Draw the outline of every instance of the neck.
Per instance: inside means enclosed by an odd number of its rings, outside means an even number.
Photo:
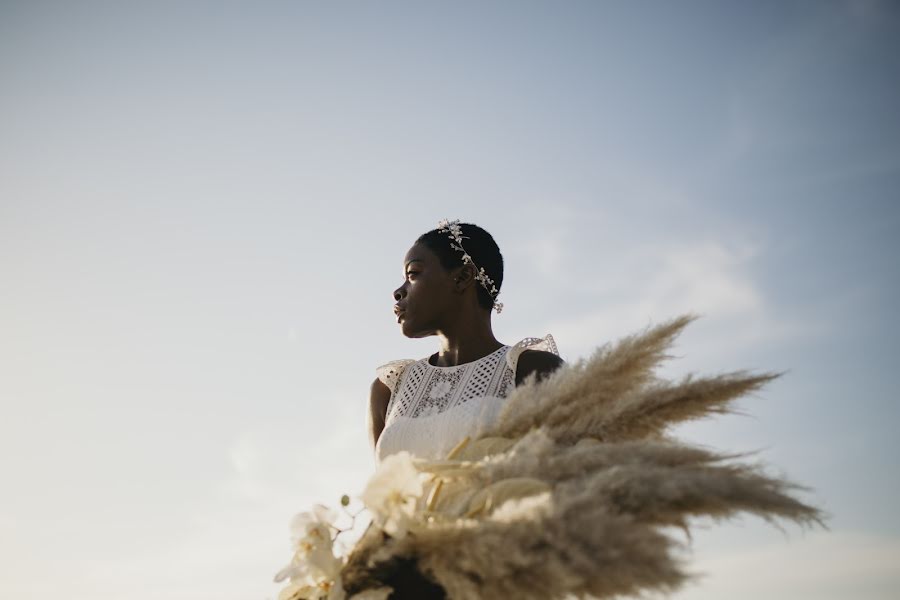
[[[444,367],[457,365],[474,361],[490,354],[504,345],[495,338],[492,330],[489,312],[477,311],[481,314],[475,314],[460,320],[444,328],[437,333],[441,347],[434,365]]]

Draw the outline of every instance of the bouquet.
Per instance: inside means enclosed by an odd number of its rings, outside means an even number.
[[[334,525],[334,515],[322,506],[294,518],[295,556],[275,580],[289,580],[279,599],[380,600],[391,596],[404,571],[435,591],[433,596],[457,599],[506,598],[528,599],[599,598],[676,590],[690,578],[679,552],[684,545],[678,531],[689,533],[690,517],[728,518],[742,512],[809,525],[823,525],[822,512],[794,497],[799,486],[765,473],[762,466],[747,461],[747,455],[731,455],[689,445],[672,437],[667,430],[676,423],[731,411],[735,399],[757,390],[778,375],[737,372],[708,377],[689,376],[677,382],[660,379],[654,372],[679,332],[693,319],[686,315],[598,349],[590,358],[565,366],[538,383],[533,377],[511,392],[497,421],[481,438],[463,440],[444,460],[424,460],[402,452],[383,459],[359,497],[373,521],[347,555],[335,555],[332,543],[341,530]],[[404,596],[400,585],[393,597]]]

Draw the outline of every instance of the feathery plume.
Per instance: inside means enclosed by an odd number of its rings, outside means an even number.
[[[672,535],[676,527],[688,532],[692,517],[722,519],[749,512],[774,523],[784,519],[805,526],[824,526],[822,512],[794,496],[801,488],[781,478],[769,476],[760,465],[746,462],[747,455],[721,453],[691,446],[665,435],[670,425],[730,411],[736,399],[758,390],[779,375],[737,372],[670,382],[658,378],[654,371],[679,333],[694,318],[686,315],[599,349],[590,359],[565,366],[541,382],[531,379],[511,393],[497,422],[476,439],[463,439],[445,460],[424,460],[405,456],[383,464],[366,490],[375,519],[346,560],[334,590],[349,594],[371,589],[385,594],[385,586],[404,580],[398,573],[409,573],[440,586],[452,599],[508,598],[529,599],[600,598],[673,591],[690,579],[684,565],[684,545]]]

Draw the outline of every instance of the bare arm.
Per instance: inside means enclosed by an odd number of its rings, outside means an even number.
[[[370,440],[373,450],[384,428],[386,416],[387,406],[391,396],[391,390],[382,382],[376,378],[371,387],[370,398],[370,408],[368,417],[370,436]]]
[[[543,379],[565,363],[560,357],[553,353],[539,350],[527,350],[522,352],[518,360],[516,375],[516,385],[520,385],[530,374],[535,373],[538,381]]]

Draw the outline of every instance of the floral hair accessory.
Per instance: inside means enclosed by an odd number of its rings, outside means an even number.
[[[453,240],[450,247],[462,253],[462,259],[464,264],[471,264],[476,272],[476,278],[480,283],[489,293],[493,301],[493,309],[499,314],[503,308],[503,303],[497,302],[496,298],[499,292],[493,281],[486,273],[484,269],[477,266],[471,256],[467,253],[462,244],[462,240],[467,238],[463,236],[459,220],[448,221],[447,219],[442,219],[438,224],[438,230],[443,233],[448,233],[448,237]]]

